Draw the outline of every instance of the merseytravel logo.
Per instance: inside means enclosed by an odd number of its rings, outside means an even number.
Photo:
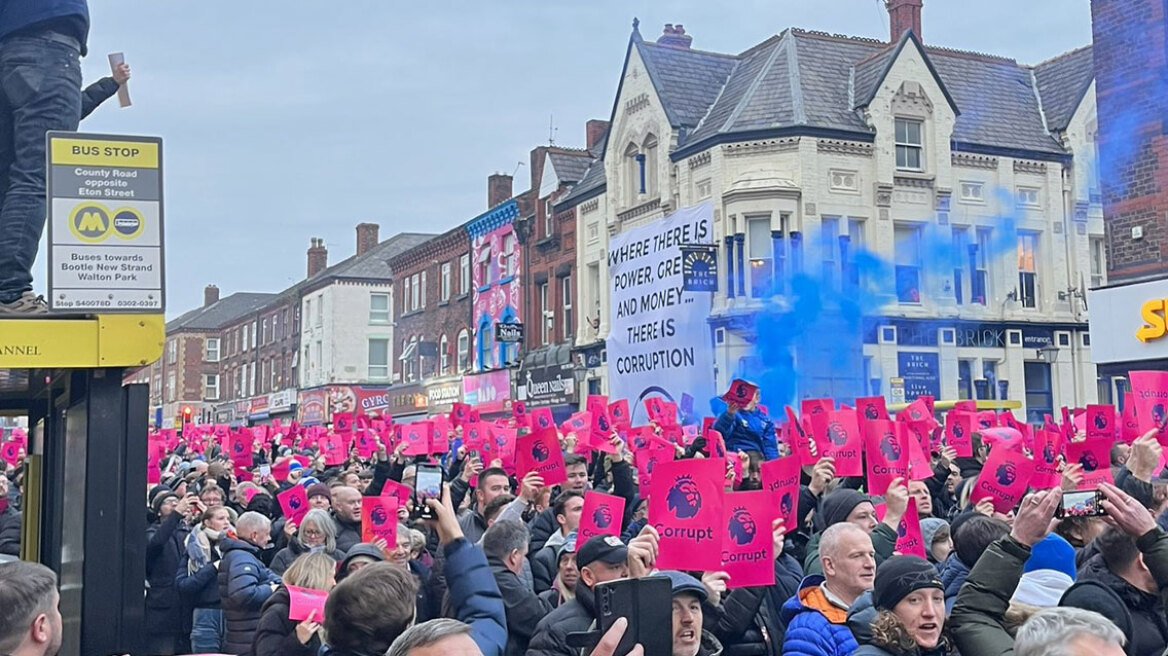
[[[1168,298],[1148,300],[1141,306],[1141,317],[1145,323],[1136,332],[1136,337],[1142,342],[1146,343],[1150,341],[1162,338],[1168,333]]]
[[[141,235],[145,226],[145,221],[141,213],[134,208],[124,207],[111,211],[100,203],[87,202],[77,205],[69,214],[69,229],[77,239],[85,243],[93,244],[102,242],[111,236],[126,240],[132,240]]]

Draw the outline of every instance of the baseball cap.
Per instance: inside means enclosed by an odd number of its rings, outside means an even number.
[[[626,562],[628,553],[627,547],[616,536],[594,536],[577,549],[577,567],[582,568],[598,560],[610,564],[614,565]]]
[[[700,581],[690,575],[683,572],[672,570],[657,572],[656,576],[663,576],[668,578],[671,583],[673,596],[686,593],[695,595],[700,601],[706,601],[708,597],[707,591]]]

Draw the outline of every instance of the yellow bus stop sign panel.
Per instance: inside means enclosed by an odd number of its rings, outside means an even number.
[[[163,315],[155,314],[143,315],[115,314],[73,319],[0,319],[0,368],[73,368],[142,366],[157,360],[161,355],[165,339],[165,323]]]

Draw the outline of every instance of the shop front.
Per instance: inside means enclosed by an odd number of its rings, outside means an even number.
[[[1090,312],[1090,339],[1094,361],[1098,367],[1098,386],[1101,400],[1107,395],[1108,402],[1120,403],[1124,391],[1129,389],[1127,374],[1133,370],[1168,370],[1168,278],[1154,281],[1108,287],[1090,290],[1087,295]]]
[[[387,391],[387,410],[396,423],[404,423],[426,418],[429,404],[425,388],[420,382],[391,386]]]
[[[458,376],[428,380],[425,384],[426,410],[429,415],[445,415],[452,412],[454,404],[462,401],[462,378]]]
[[[278,420],[282,423],[287,423],[294,419],[296,413],[297,391],[294,389],[286,389],[268,394],[268,411],[270,420]]]
[[[471,405],[478,409],[483,419],[494,418],[510,415],[512,398],[511,389],[511,381],[512,369],[501,369],[475,374],[468,374],[462,378],[463,402]]]
[[[564,421],[579,407],[579,386],[576,378],[577,368],[571,357],[571,349],[568,344],[534,350],[525,357],[516,375],[515,388],[515,399],[525,403],[528,409],[543,407],[551,408],[557,423]]]

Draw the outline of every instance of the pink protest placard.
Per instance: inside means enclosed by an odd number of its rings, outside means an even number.
[[[285,491],[278,494],[277,497],[284,515],[288,521],[299,524],[310,508],[305,488],[300,485],[295,485]]]
[[[290,472],[290,466],[293,461],[291,458],[282,458],[272,465],[272,478],[278,482],[285,482]]]
[[[1065,445],[1066,459],[1069,464],[1077,463],[1082,466],[1082,478],[1076,490],[1092,490],[1098,488],[1100,483],[1105,482],[1114,485],[1114,481],[1110,466],[1110,454],[1111,442],[1102,440],[1088,440],[1080,442],[1072,442]]]
[[[290,598],[289,615],[288,619],[296,623],[307,619],[311,616],[315,622],[323,623],[325,607],[329,593],[325,591],[288,585],[286,586]]]
[[[732,404],[739,408],[744,407],[752,402],[758,390],[757,386],[743,379],[735,379],[731,383],[727,392],[724,393],[721,398],[728,404]]]
[[[591,411],[591,423],[589,437],[592,448],[603,451],[612,452],[612,447],[610,441],[613,429],[611,422],[608,416],[607,406],[602,407],[596,406]]]
[[[660,417],[663,412],[663,407],[664,399],[660,397],[650,397],[644,399],[643,403],[646,409],[647,415],[651,421],[661,423]]]
[[[252,452],[254,440],[254,435],[249,431],[239,431],[231,435],[230,443],[231,457],[232,463],[239,467],[251,467],[253,463],[253,457]]]
[[[909,451],[905,444],[904,433],[898,422],[879,420],[867,423],[864,442],[867,465],[866,491],[871,495],[881,496],[885,494],[892,481],[897,478],[908,480],[909,466]]]
[[[863,475],[863,439],[860,432],[855,410],[841,410],[830,411],[825,429],[826,441],[822,452],[824,456],[833,458],[837,477]]]
[[[638,471],[638,478],[639,492],[642,497],[647,497],[650,491],[650,485],[655,470],[658,464],[673,461],[676,452],[672,445],[654,438],[646,448],[634,451],[634,458]]]
[[[723,435],[719,432],[715,430],[711,430],[705,436],[707,441],[706,456],[713,458],[723,458],[727,456],[727,451]]]
[[[1117,431],[1115,407],[1111,405],[1088,405],[1086,409],[1084,429],[1089,440],[1101,439],[1106,440],[1114,440],[1118,435]]]
[[[1130,371],[1129,376],[1136,413],[1138,432],[1141,436],[1151,431],[1155,431],[1155,436],[1161,445],[1168,445],[1168,371]]]
[[[531,427],[535,430],[541,430],[555,427],[554,417],[550,407],[533,408],[530,413],[531,421]]]
[[[450,448],[450,425],[448,419],[444,416],[440,416],[430,417],[431,429],[429,451],[432,454],[444,454],[449,452]]]
[[[778,510],[778,516],[784,520],[785,529],[789,532],[797,530],[796,521],[800,488],[801,467],[797,454],[763,462],[760,466],[760,478],[763,489],[771,495],[771,502]]]
[[[487,440],[489,439],[489,428],[480,422],[476,423],[467,423],[463,425],[463,445],[470,451],[479,451],[483,449]]]
[[[333,466],[341,464],[345,462],[347,458],[347,450],[345,446],[345,440],[341,435],[330,433],[323,440],[321,444],[321,450],[325,458],[325,464],[328,466]]]
[[[927,558],[920,525],[919,515],[916,504],[916,499],[910,495],[905,513],[897,527],[897,540],[893,551],[902,555],[915,555],[923,558]],[[886,510],[886,504],[881,503],[875,507],[878,520],[883,521]]]
[[[981,439],[983,445],[988,445],[990,448],[1003,447],[1013,450],[1021,451],[1023,446],[1023,438],[1021,432],[1016,429],[1007,427],[997,427],[995,428],[984,429],[980,431]]]
[[[517,429],[492,426],[490,430],[490,438],[486,444],[487,463],[496,459],[500,460],[502,467],[510,473],[516,473],[515,467],[517,450],[516,446],[517,440]]]
[[[1059,458],[1062,452],[1063,437],[1060,432],[1043,429],[1036,434],[1034,449],[1034,474],[1030,484],[1036,489],[1052,489],[1060,486],[1062,477],[1059,469]]]
[[[958,457],[973,457],[972,440],[976,418],[972,413],[952,410],[946,415],[945,430],[946,443],[955,450]]]
[[[470,404],[462,403],[453,403],[450,415],[452,424],[456,427],[462,426],[468,419],[471,408]]]
[[[717,458],[664,462],[655,466],[649,486],[648,522],[659,532],[659,550],[656,568],[663,569],[698,570],[717,571],[721,566],[721,558],[725,461]]]
[[[931,462],[929,457],[922,447],[919,441],[912,436],[912,426],[902,423],[897,423],[897,430],[902,432],[902,444],[907,448],[909,459],[909,480],[918,481],[927,480],[933,476]]]
[[[902,410],[896,413],[896,421],[921,422],[933,417],[929,410],[928,405],[923,398],[919,397]]]
[[[741,492],[732,492],[724,494],[723,513],[723,527],[721,557],[721,569],[729,575],[728,587],[733,588],[774,585],[774,542],[771,527],[779,513],[769,492],[762,490]]]
[[[387,479],[380,495],[381,497],[393,497],[397,499],[399,507],[406,507],[412,496],[413,492],[412,488],[399,482]]]
[[[371,497],[367,496],[362,498],[362,509],[361,514],[363,542],[372,542],[379,538],[385,539],[388,544],[396,544],[398,517],[397,518],[398,505],[396,497]]]
[[[628,430],[631,426],[631,417],[629,409],[629,404],[627,399],[620,399],[609,404],[608,411],[613,426],[619,430]]]
[[[609,403],[607,395],[589,394],[586,399],[585,410],[591,412],[601,409],[607,409]]]
[[[861,397],[856,399],[856,409],[861,421],[887,420],[890,419],[886,406],[885,400],[883,396],[876,396],[872,397]]]
[[[589,539],[597,535],[619,536],[621,531],[624,513],[625,501],[623,497],[602,493],[590,490],[585,493],[583,506],[578,530],[577,545],[582,545]]]
[[[380,446],[374,434],[368,431],[360,431],[355,434],[355,444],[359,456],[364,459],[370,459],[376,452],[379,446]]]
[[[1124,394],[1122,410],[1120,419],[1121,433],[1121,439],[1125,442],[1129,444],[1133,442],[1141,436],[1138,421],[1135,402],[1133,394],[1129,391]]]
[[[518,437],[515,452],[516,472],[521,479],[529,473],[534,471],[542,477],[545,486],[558,485],[567,481],[566,472],[557,434],[554,429],[545,429]]]
[[[978,431],[997,426],[997,415],[991,410],[977,412],[977,421]]]
[[[788,420],[787,427],[787,435],[794,439],[791,445],[794,453],[798,455],[803,465],[813,465],[818,459],[811,447],[811,437],[808,435],[794,411],[790,406],[786,406],[785,410]]]
[[[430,439],[432,428],[432,424],[427,421],[421,421],[408,424],[403,427],[402,434],[402,438],[407,446],[403,451],[403,455],[410,456],[427,455],[430,451]]]
[[[333,413],[333,432],[342,435],[350,433],[354,430],[355,420],[352,412]]]
[[[996,511],[1004,514],[1012,510],[1022,497],[1034,472],[1034,464],[1032,459],[1026,456],[1019,450],[999,445],[991,450],[986,462],[975,483],[969,499],[972,505],[984,498],[990,498]]]
[[[585,411],[572,414],[560,427],[560,432],[566,435],[573,433],[576,434],[577,441],[590,441],[589,436],[589,432],[592,425],[592,420],[591,413]]]

